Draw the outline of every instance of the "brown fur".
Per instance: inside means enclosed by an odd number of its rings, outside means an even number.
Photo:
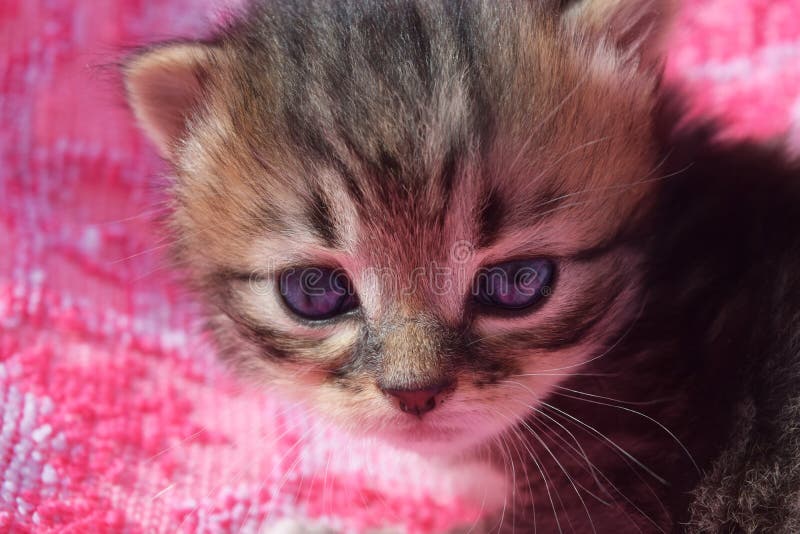
[[[659,49],[673,4],[654,0],[534,2],[367,0],[338,2],[258,2],[239,20],[209,42],[158,47],[131,61],[126,83],[138,118],[176,169],[174,229],[193,284],[204,293],[222,354],[240,370],[315,407],[351,430],[379,436],[426,453],[469,454],[481,446],[492,448],[509,479],[512,517],[505,524],[584,532],[600,524],[604,531],[668,531],[687,513],[685,491],[699,476],[682,441],[663,426],[687,417],[702,383],[680,351],[694,351],[648,330],[657,317],[650,295],[662,280],[651,275],[655,247],[646,229],[668,234],[654,222],[667,181],[684,179],[693,161],[674,157],[654,121],[660,116]],[[543,301],[523,312],[487,310],[470,297],[471,283],[481,268],[513,259],[542,257],[554,260],[558,269]],[[277,293],[278,275],[286,268],[304,266],[343,268],[357,290],[361,306],[336,318],[310,322],[291,313]],[[441,407],[417,419],[397,410],[383,390],[424,388],[433,383],[448,383]],[[669,400],[646,414],[603,407],[622,391],[646,404],[662,393]],[[162,118],[154,110],[170,76],[170,108]],[[696,448],[701,462],[711,457],[716,445],[704,442]],[[668,465],[680,466],[680,474],[667,473]],[[567,415],[581,413],[583,427]],[[515,458],[522,471],[508,473]],[[654,383],[651,369],[664,371]]]

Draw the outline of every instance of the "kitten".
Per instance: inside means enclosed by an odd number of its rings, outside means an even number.
[[[173,227],[193,285],[204,294],[221,354],[238,370],[307,404],[347,429],[455,463],[491,452],[489,464],[507,485],[507,495],[477,532],[650,532],[789,528],[797,518],[796,411],[799,342],[800,174],[776,149],[714,144],[712,126],[679,130],[680,107],[661,84],[663,42],[675,7],[667,0],[484,1],[470,0],[262,1],[255,4],[210,41],[161,44],[133,56],[124,69],[129,101],[142,128],[175,170]],[[756,491],[747,482],[752,473],[764,475]]]

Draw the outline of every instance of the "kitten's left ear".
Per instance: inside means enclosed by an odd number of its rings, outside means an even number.
[[[678,8],[676,0],[572,0],[565,3],[564,17],[567,24],[576,30],[596,38],[604,38],[617,48],[625,60],[635,61],[637,65],[646,69],[658,65],[663,57],[666,38]]]
[[[177,43],[157,46],[132,57],[122,68],[128,101],[140,126],[156,146],[162,156],[167,159],[174,159],[176,146],[185,133],[188,120],[201,105],[208,74],[215,56],[214,47],[200,43]]]

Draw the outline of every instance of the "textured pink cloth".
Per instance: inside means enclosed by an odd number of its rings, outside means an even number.
[[[438,532],[479,512],[456,499],[452,481],[434,474],[408,455],[356,443],[264,394],[243,389],[215,362],[210,342],[200,333],[197,307],[185,295],[165,257],[166,242],[157,222],[164,211],[165,167],[133,126],[109,67],[127,47],[159,39],[204,35],[226,12],[209,0],[0,0],[0,532],[250,532],[286,514],[312,517],[351,533],[390,524],[410,532]],[[690,0],[677,24],[668,75],[686,84],[697,113],[724,116],[729,136],[765,136],[788,132],[800,147],[800,3],[795,0]]]

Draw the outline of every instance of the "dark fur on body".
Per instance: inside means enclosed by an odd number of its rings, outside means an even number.
[[[781,149],[760,147],[748,142],[726,145],[711,142],[711,127],[684,134],[672,144],[676,156],[693,164],[689,171],[665,187],[663,207],[653,229],[662,247],[653,258],[662,258],[655,267],[656,281],[672,281],[668,287],[678,299],[666,321],[680,327],[682,344],[677,354],[688,353],[698,388],[693,407],[708,405],[707,415],[690,427],[689,433],[712,425],[704,442],[724,450],[713,461],[701,483],[693,489],[690,520],[691,530],[703,532],[796,532],[800,526],[800,455],[798,425],[798,399],[800,392],[800,202],[800,165],[788,161]]]
[[[631,239],[648,251],[645,309],[612,353],[581,370],[606,376],[575,376],[548,401],[554,409],[543,408],[544,426],[530,422],[543,439],[532,447],[544,470],[565,475],[543,446],[568,454],[558,459],[576,483],[604,499],[613,498],[621,507],[598,507],[616,518],[607,523],[591,508],[596,502],[587,491],[583,496],[599,533],[614,523],[614,531],[765,532],[796,533],[800,525],[800,310],[797,300],[800,290],[800,165],[787,164],[784,152],[746,142],[722,143],[714,140],[714,127],[703,126],[677,131],[674,126],[682,114],[668,95],[658,111],[664,153],[671,155],[668,167],[677,171],[654,192],[659,200],[648,220],[638,227]],[[559,518],[563,531],[591,529],[584,504],[572,489],[566,492],[569,512]],[[627,450],[668,484],[661,484],[615,452],[594,433],[563,415],[575,415]],[[537,522],[547,532],[558,530],[557,519],[548,516],[549,501],[537,505]],[[583,452],[609,480],[590,473]],[[576,440],[554,421],[569,427],[582,444],[579,452]],[[685,445],[698,465],[694,466],[677,441]],[[525,482],[517,491],[528,492]]]
[[[174,229],[193,284],[205,294],[222,355],[251,377],[297,396],[351,429],[377,435],[406,432],[413,447],[416,424],[393,408],[379,388],[415,388],[446,380],[455,384],[444,406],[424,418],[454,435],[477,435],[459,454],[484,446],[512,482],[506,504],[480,531],[542,532],[791,531],[797,520],[797,415],[800,180],[779,152],[744,144],[717,145],[710,126],[675,131],[680,115],[658,84],[658,41],[669,3],[656,0],[505,2],[408,1],[259,2],[214,40],[156,48],[133,59],[127,69],[129,96],[140,121],[176,170]],[[475,268],[513,257],[547,256],[559,262],[551,296],[526,313],[513,315],[479,307],[464,292]],[[272,296],[275,277],[283,268],[304,265],[343,266],[356,279],[363,305],[352,312],[313,324],[291,316]],[[440,293],[428,268],[433,264],[450,266],[451,292]],[[367,267],[391,273],[393,282],[374,287],[357,277]],[[465,260],[453,261],[453,251],[466,243]]]

